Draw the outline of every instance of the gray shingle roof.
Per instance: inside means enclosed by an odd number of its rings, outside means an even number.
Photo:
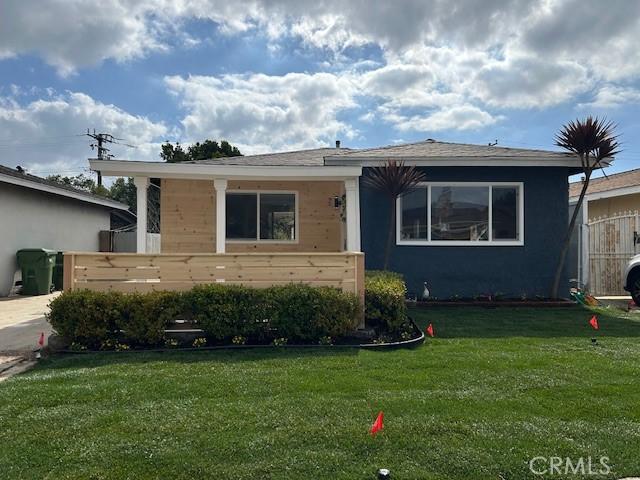
[[[485,157],[500,158],[525,158],[548,159],[558,159],[575,158],[571,154],[563,152],[531,149],[512,148],[499,146],[475,145],[426,140],[420,142],[382,147],[356,150],[340,156],[344,159],[383,158],[445,158],[449,157],[468,158],[481,158]]]
[[[0,166],[0,174],[10,176],[21,180],[25,180],[32,183],[54,188],[69,192],[77,196],[86,197],[87,202],[104,204],[109,203],[112,208],[117,208],[125,210],[128,210],[129,206],[120,202],[98,195],[66,185],[51,181],[44,178],[29,174],[25,172],[21,172],[15,169],[1,165]]]
[[[184,163],[220,165],[266,166],[324,166],[324,156],[335,155],[340,155],[355,151],[347,148],[319,148],[314,149],[274,153],[231,157],[226,157],[204,160],[193,161]]]

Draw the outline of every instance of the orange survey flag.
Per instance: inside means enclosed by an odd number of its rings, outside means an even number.
[[[44,345],[45,341],[45,339],[44,332],[41,332],[38,342],[41,348]]]
[[[434,337],[435,335],[433,327],[434,326],[430,323],[426,329],[426,332],[429,336]]]
[[[379,431],[383,429],[383,419],[384,415],[382,411],[379,413],[370,430],[370,433],[373,437]]]
[[[598,321],[596,315],[593,315],[589,322],[593,329],[598,330],[599,328]]]

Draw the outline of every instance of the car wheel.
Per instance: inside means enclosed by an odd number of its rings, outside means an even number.
[[[636,305],[640,306],[640,273],[635,273],[630,276],[628,282],[628,288],[633,300]]]

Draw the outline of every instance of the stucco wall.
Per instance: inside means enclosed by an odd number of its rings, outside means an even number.
[[[548,296],[568,221],[568,171],[563,168],[553,168],[433,167],[424,169],[428,181],[445,181],[524,182],[525,237],[524,246],[399,246],[393,245],[389,269],[404,273],[410,293],[421,295],[423,281],[428,283],[432,295],[444,300],[456,294],[465,297],[481,294],[501,292],[510,296],[518,297],[524,294],[530,297],[541,295]],[[382,269],[385,245],[388,228],[388,200],[378,192],[367,188],[361,181],[361,214],[362,244],[367,269]],[[568,288],[561,291],[561,296],[568,296]],[[561,285],[566,286],[568,281],[565,274]]]
[[[110,225],[110,216],[109,209],[87,203],[0,182],[0,296],[6,296],[12,286],[14,275],[18,268],[15,255],[17,250],[22,248],[41,247],[58,250],[98,251],[98,231],[108,230]]]
[[[588,205],[588,215],[591,220],[601,217],[609,217],[629,211],[640,211],[640,194],[632,194],[615,197],[606,198],[590,201]]]

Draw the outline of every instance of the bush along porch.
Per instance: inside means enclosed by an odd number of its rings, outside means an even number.
[[[354,334],[361,320],[362,310],[359,298],[354,294],[330,287],[315,287],[293,283],[288,285],[256,288],[239,285],[210,284],[196,286],[184,292],[162,291],[143,293],[99,292],[87,290],[74,290],[66,292],[52,301],[48,319],[54,329],[60,335],[62,345],[73,351],[96,350],[119,350],[162,348],[197,348],[230,345],[323,345],[360,343]],[[404,300],[406,288],[400,276],[387,272],[371,272],[366,278],[365,314],[367,326],[373,330],[374,344],[409,340],[419,335],[408,319]]]

